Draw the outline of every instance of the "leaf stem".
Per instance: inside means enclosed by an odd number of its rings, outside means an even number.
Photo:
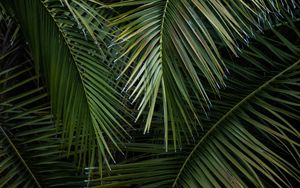
[[[176,177],[172,186],[174,188],[183,170],[188,162],[191,158],[193,154],[196,150],[205,140],[220,124],[236,110],[247,101],[255,95],[264,88],[268,86],[270,83],[274,81],[281,76],[296,66],[300,63],[300,60],[297,61],[297,62],[291,65],[285,69],[269,80],[252,92],[248,95],[242,100],[232,108],[215,123],[209,130],[201,139],[193,149],[188,156],[182,166]]]
[[[2,132],[9,143],[14,150],[17,155],[23,164],[26,168],[29,173],[32,177],[34,181],[39,188],[41,188],[41,186],[38,181],[37,179],[29,167],[26,162],[23,158],[18,150],[9,137],[6,133],[4,129],[3,129],[1,125],[0,128],[1,132]]]

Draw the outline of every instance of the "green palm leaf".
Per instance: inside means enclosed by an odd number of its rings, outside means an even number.
[[[225,86],[224,77],[227,71],[220,54],[218,46],[225,46],[236,54],[237,41],[247,39],[249,33],[253,32],[253,29],[261,30],[262,26],[257,20],[262,22],[269,19],[261,18],[261,14],[265,15],[269,12],[277,12],[285,8],[292,8],[295,2],[285,3],[278,1],[273,2],[262,0],[257,0],[250,3],[242,1],[211,1],[185,0],[181,1],[173,0],[158,0],[152,1],[141,0],[137,1],[122,1],[109,5],[116,9],[120,7],[121,14],[113,19],[112,25],[120,27],[115,42],[124,48],[123,54],[119,57],[128,56],[129,58],[120,75],[128,73],[128,80],[123,90],[129,93],[132,103],[137,102],[137,119],[142,115],[144,111],[148,112],[145,119],[146,123],[144,133],[149,132],[154,112],[162,101],[162,111],[164,119],[166,150],[168,146],[169,128],[172,127],[172,137],[176,146],[176,142],[180,143],[181,131],[185,132],[186,137],[193,137],[199,126],[200,122],[198,118],[199,114],[203,114],[211,105],[207,91],[210,86],[214,95],[219,95],[219,89]],[[123,11],[125,6],[127,11]]]
[[[78,161],[80,166],[94,165],[96,159],[100,164],[104,160],[109,163],[106,155],[113,157],[110,147],[120,148],[116,143],[127,138],[126,131],[123,125],[127,124],[124,118],[120,114],[120,110],[126,111],[120,100],[120,97],[112,86],[110,78],[110,74],[108,65],[110,52],[107,50],[105,42],[108,38],[105,19],[106,11],[95,11],[100,5],[96,3],[77,1],[72,2],[56,0],[44,1],[21,1],[17,0],[9,3],[15,12],[25,34],[29,41],[37,71],[43,74],[47,84],[51,101],[51,107],[57,120],[62,120],[63,124],[63,135],[65,140],[65,144],[69,149],[69,154],[72,150],[79,156]],[[90,158],[89,162],[85,159]]]
[[[0,187],[59,187],[63,185],[72,187],[83,185],[83,176],[77,175],[77,169],[72,161],[66,159],[66,155],[61,146],[61,140],[62,134],[56,130],[54,119],[48,100],[48,96],[41,82],[39,75],[35,74],[32,62],[23,39],[20,35],[19,28],[1,7],[0,21],[1,25],[0,36],[1,47],[0,60],[0,144]]]
[[[267,138],[271,139],[273,143],[282,142],[283,146],[294,149],[291,153],[298,162],[299,157],[298,150],[299,145],[298,141],[299,137],[299,133],[285,118],[285,113],[278,111],[279,107],[271,104],[280,101],[292,108],[291,111],[297,111],[295,107],[300,105],[294,100],[300,97],[296,95],[287,99],[275,96],[283,93],[291,90],[287,89],[280,90],[286,86],[284,85],[274,88],[277,92],[267,91],[258,92],[261,90],[267,90],[270,83],[275,84],[279,84],[275,80],[287,82],[292,78],[287,76],[291,75],[293,71],[299,71],[299,61],[297,61],[249,95],[240,103],[222,117],[205,135],[198,143],[185,161],[175,181],[174,185],[184,186],[188,182],[192,185],[197,186],[210,187],[215,186],[219,187],[218,179],[224,178],[222,184],[230,185],[234,183],[238,186],[245,186],[248,184],[237,178],[239,176],[229,167],[233,164],[256,186],[263,186],[262,181],[258,178],[256,173],[260,172],[264,176],[268,178],[279,187],[284,183],[287,186],[292,186],[287,183],[287,179],[282,178],[274,168],[278,168],[279,172],[284,172],[288,173],[299,181],[299,173],[298,168],[293,167],[283,158],[277,155],[260,140],[246,129],[250,127],[255,128],[263,134],[267,134]],[[299,121],[299,114],[291,113],[295,121]],[[265,111],[274,114],[279,119],[271,118],[273,116],[267,116]],[[248,99],[253,98],[251,97],[256,96],[254,101],[248,103]],[[288,135],[290,134],[298,139],[291,139]],[[190,170],[192,165],[197,174]],[[265,98],[270,101],[265,103]],[[287,79],[281,79],[281,77],[287,77]],[[257,120],[259,116],[262,120]],[[219,172],[213,170],[217,168]],[[235,160],[238,156],[239,160]],[[264,162],[265,159],[269,162]],[[287,71],[288,74],[284,75]],[[297,91],[292,92],[298,93]]]
[[[236,0],[227,1],[173,0],[127,0],[105,5],[101,1],[89,0],[46,0],[12,1],[4,0],[0,5],[0,187],[80,187],[84,186],[99,187],[273,187],[292,187],[300,181],[299,125],[300,117],[300,60],[299,2],[294,1],[270,0],[256,0],[252,1]],[[131,107],[130,112],[135,116],[137,129],[129,129],[127,121],[131,119],[125,106]],[[24,38],[19,35],[20,27],[24,33],[31,49],[27,47]],[[119,162],[103,169],[103,162],[109,164],[110,160]],[[132,139],[127,142],[129,132]],[[127,103],[127,93],[131,101]]]
[[[1,179],[0,186],[3,187],[6,185],[11,185],[14,187],[16,187],[23,184],[26,187],[34,186],[41,187],[40,183],[38,181],[33,173],[25,161],[22,157],[18,150],[13,143],[1,125],[0,129],[2,134],[0,134],[2,138],[0,141],[0,145],[1,149],[0,151],[1,155],[0,160],[1,158],[1,165],[0,163],[1,171]],[[26,171],[25,173],[23,172]]]
[[[268,38],[261,34],[256,36],[255,41],[240,54],[241,58],[224,61],[230,72],[231,79],[227,79],[227,89],[221,91],[221,100],[217,98],[212,100],[213,108],[208,114],[209,119],[204,115],[200,118],[205,128],[200,134],[200,138],[196,145],[185,146],[182,152],[157,155],[161,149],[157,146],[147,150],[150,152],[135,148],[146,148],[148,144],[144,141],[137,143],[138,146],[128,146],[128,150],[136,152],[140,151],[144,153],[141,157],[133,155],[131,159],[122,164],[113,167],[112,173],[101,179],[92,174],[96,181],[102,181],[102,184],[94,187],[121,187],[126,185],[142,187],[196,187],[245,187],[249,186],[262,187],[292,187],[292,182],[299,183],[300,179],[299,162],[299,141],[300,135],[297,127],[300,119],[299,102],[300,50],[299,40],[292,40],[299,37],[299,22],[292,23],[294,24],[268,31]],[[143,169],[145,176],[138,173]],[[132,180],[135,174],[139,174],[136,179]],[[146,167],[148,163],[154,164],[150,167]],[[283,37],[282,33],[290,33]],[[117,170],[122,169],[123,173]]]

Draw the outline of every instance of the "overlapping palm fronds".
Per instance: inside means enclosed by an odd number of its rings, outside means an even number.
[[[129,60],[120,75],[128,73],[128,80],[123,90],[129,93],[132,103],[137,102],[137,120],[146,110],[147,114],[144,133],[149,132],[155,110],[161,105],[164,119],[165,139],[167,141],[170,133],[169,128],[173,128],[171,134],[175,145],[179,143],[184,131],[185,139],[193,138],[200,124],[199,115],[207,112],[211,105],[210,96],[207,92],[207,84],[213,91],[213,95],[219,95],[219,89],[225,87],[226,67],[220,54],[219,48],[225,46],[236,55],[240,41],[247,42],[250,35],[256,30],[261,30],[271,17],[277,18],[281,11],[286,9],[291,10],[298,6],[295,1],[288,2],[259,0],[250,2],[237,0],[227,1],[174,0],[157,0],[153,1],[143,0],[133,1],[129,0],[112,3],[110,7],[117,8],[122,7],[118,16],[113,19],[112,24],[119,27],[120,31],[115,41],[124,47],[122,56],[128,56]],[[166,151],[168,146],[166,141]]]
[[[106,26],[105,11],[98,11],[100,4],[83,1],[37,1],[17,1],[11,2],[11,6],[15,11],[17,20],[20,24],[29,42],[32,52],[37,71],[45,76],[51,101],[51,106],[56,119],[62,121],[63,125],[63,135],[70,154],[73,150],[78,157],[79,165],[82,166],[94,165],[95,161],[99,162],[101,166],[102,160],[109,164],[107,155],[113,158],[111,149],[113,145],[118,150],[120,141],[128,139],[125,128],[129,125],[120,112],[126,114],[125,107],[120,101],[120,96],[112,85],[109,79],[111,74],[108,66],[111,55],[106,46],[106,41],[109,40],[109,31]]]
[[[152,149],[146,149],[151,152],[143,151],[143,155],[138,153],[123,164],[113,166],[111,174],[101,178],[94,174],[91,183],[102,181],[103,185],[94,187],[122,187],[122,185],[129,185],[135,187],[235,187],[245,187],[249,186],[260,187],[292,187],[300,182],[299,159],[299,141],[300,137],[298,125],[300,118],[299,110],[300,84],[300,56],[299,23],[288,19],[283,26],[264,31],[268,34],[256,34],[250,45],[239,54],[241,58],[225,59],[224,61],[230,72],[230,78],[226,82],[227,88],[220,92],[221,98],[212,99],[213,109],[207,114],[208,118],[204,115],[200,117],[205,128],[196,144],[184,146],[182,152],[163,154],[159,145],[152,145]],[[128,151],[137,152],[136,148],[145,148],[150,145],[144,140],[134,146],[128,146]],[[146,173],[139,173],[142,168]],[[285,32],[290,35],[284,36]]]
[[[126,0],[118,1],[78,0],[5,0],[0,2],[1,37],[0,62],[0,187],[60,187],[64,186],[77,187],[231,187],[292,187],[300,182],[299,154],[300,90],[300,6],[298,1],[270,0],[203,0]],[[135,116],[137,122],[131,122],[131,115]],[[24,38],[19,35],[20,30],[24,34]],[[103,162],[110,165],[105,169]],[[130,122],[137,128],[132,129]]]
[[[41,187],[82,186],[84,177],[78,174],[78,170],[72,160],[67,159],[61,143],[62,134],[58,131],[52,114],[47,92],[39,75],[35,73],[30,55],[28,52],[28,47],[20,33],[20,27],[14,23],[13,19],[1,11],[1,25],[0,40],[1,44],[0,61],[0,140],[0,187]]]

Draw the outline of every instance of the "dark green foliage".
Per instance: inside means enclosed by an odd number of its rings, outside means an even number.
[[[212,1],[192,0],[141,0],[109,1],[87,0],[3,0],[0,5],[0,187],[142,187],[146,188],[167,187],[293,187],[300,182],[299,124],[300,118],[300,7],[298,1],[266,0],[245,1],[241,0],[216,0]]]

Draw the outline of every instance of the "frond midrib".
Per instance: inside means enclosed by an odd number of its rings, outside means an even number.
[[[86,105],[87,103],[89,107],[89,103],[87,97],[88,96],[84,83],[82,75],[81,76],[80,71],[76,62],[76,59],[71,49],[71,48],[70,44],[69,44],[66,36],[59,26],[58,22],[57,21],[51,13],[51,12],[47,7],[43,1],[42,0],[39,2],[41,2],[43,6],[49,14],[53,20],[55,24],[56,25],[58,30],[62,37],[65,44],[66,44],[68,51],[72,58],[74,64],[77,70],[78,75],[79,75],[82,87],[84,91],[84,97],[86,100]],[[90,117],[92,115],[89,110]]]
[[[160,33],[160,41],[159,39],[160,45],[159,43],[160,47],[160,55],[161,61],[162,63],[163,51],[163,41],[164,27],[166,15],[167,10],[169,2],[169,0],[166,0],[164,8],[161,22]]]
[[[284,74],[292,69],[300,63],[300,60],[298,60],[298,61],[289,66],[285,69],[280,72],[264,83],[262,85],[246,96],[238,103],[234,106],[216,122],[203,136],[187,157],[179,171],[176,177],[172,186],[174,188],[183,170],[188,162],[191,158],[193,154],[198,148],[206,139],[206,138],[212,134],[212,133],[220,124],[245,103],[253,97],[259,92],[266,87],[271,83]]]
[[[0,129],[6,139],[9,143],[9,144],[13,149],[24,166],[27,170],[37,186],[40,188],[42,187],[39,182],[30,168],[27,164],[27,163],[23,158],[18,150],[18,149],[14,144],[12,140],[10,138],[6,133],[2,126],[0,126]]]

